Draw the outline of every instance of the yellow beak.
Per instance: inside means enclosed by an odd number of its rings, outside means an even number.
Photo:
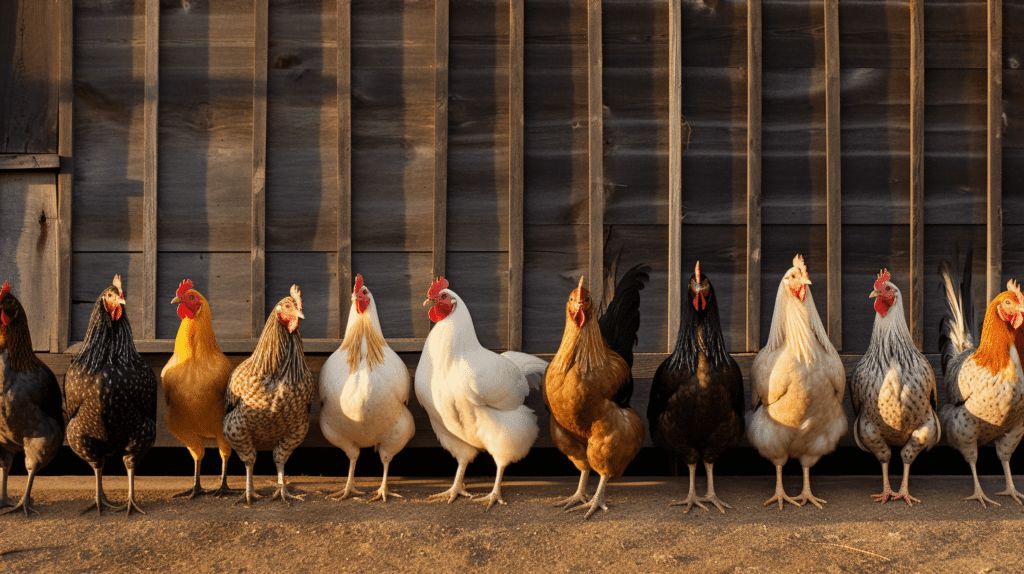
[[[878,297],[881,293],[879,291],[875,290],[870,293],[869,298],[874,298]]]

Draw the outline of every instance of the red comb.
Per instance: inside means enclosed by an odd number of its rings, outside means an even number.
[[[1018,303],[1024,305],[1024,294],[1022,294],[1019,284],[1015,281],[1010,279],[1007,284],[1007,289],[1016,296]],[[6,289],[6,282],[5,287]]]
[[[193,283],[191,279],[186,279],[181,282],[178,288],[176,293],[177,297],[184,297],[187,292],[193,288]]]
[[[803,256],[799,254],[794,257],[793,262],[793,266],[802,274],[804,278],[808,278],[808,273],[807,269]]]
[[[121,297],[124,298],[124,293],[120,276],[119,274],[114,276],[114,278],[112,282],[113,286],[117,288]]]
[[[695,267],[695,271],[696,281],[698,284],[701,282],[700,275],[700,265],[698,260]]]
[[[0,298],[4,297],[6,295],[11,292],[11,287],[9,283],[9,281],[5,281],[3,285],[0,289]]]
[[[890,274],[887,269],[883,269],[879,274],[874,284],[874,289],[880,291],[882,290],[883,284],[890,281]]]
[[[355,284],[353,289],[353,293],[357,292],[358,291],[363,287],[364,283],[363,279],[361,275],[362,274],[357,274],[356,278],[355,279]]]
[[[428,292],[427,298],[432,300],[437,298],[442,290],[447,289],[449,285],[448,281],[442,277],[438,277],[432,284]]]
[[[295,301],[296,305],[300,311],[303,309],[303,305],[301,297],[301,293],[297,284],[292,284],[290,291],[290,295],[293,299]]]

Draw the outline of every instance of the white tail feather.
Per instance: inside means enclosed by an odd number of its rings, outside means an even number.
[[[544,374],[548,366],[548,362],[530,354],[512,351],[502,353],[502,356],[513,362],[522,372],[527,379],[530,388],[537,390],[541,389],[544,378]]]
[[[953,317],[949,322],[951,327],[950,338],[958,354],[967,349],[973,347],[964,319],[961,295],[953,283],[948,266],[943,261],[941,271],[947,306]]]

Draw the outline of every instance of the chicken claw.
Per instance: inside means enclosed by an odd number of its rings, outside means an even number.
[[[386,485],[382,485],[377,491],[374,497],[367,502],[373,502],[379,500],[385,503],[387,502],[387,498],[389,495],[394,497],[401,498],[405,497],[392,491],[387,488]]]
[[[695,493],[691,491],[686,499],[676,502],[669,503],[669,507],[676,506],[686,505],[686,509],[684,510],[684,514],[689,512],[695,504],[706,511],[710,510],[702,503],[702,499],[698,498]]]
[[[263,496],[256,493],[254,489],[246,489],[241,495],[241,496],[232,503],[232,507],[241,502],[245,503],[246,507],[250,507],[254,499],[259,499]]]
[[[709,502],[715,505],[719,509],[721,513],[725,514],[725,508],[733,509],[730,505],[720,499],[713,493],[709,493],[704,497],[698,499],[698,501],[703,502]]]
[[[585,493],[581,491],[578,491],[574,494],[566,498],[557,500],[552,506],[561,507],[565,510],[569,510],[574,504],[581,504],[586,503],[588,499]]]
[[[428,496],[427,500],[430,501],[447,499],[447,503],[450,504],[456,500],[459,496],[463,496],[473,500],[474,495],[465,490],[464,487],[453,485],[451,488],[443,492]]]
[[[1024,499],[1024,495],[1023,495],[1014,488],[1011,487],[1006,490],[996,493],[998,495],[1002,495],[1010,497],[1021,505],[1024,505],[1024,502],[1021,500]]]
[[[485,503],[486,507],[485,510],[489,510],[494,504],[507,505],[507,504],[501,497],[500,491],[492,491],[489,495],[482,497],[473,499],[476,502]]]
[[[25,495],[17,505],[12,505],[8,504],[0,514],[1,515],[5,515],[10,514],[16,511],[20,508],[22,509],[27,517],[32,513],[39,514],[39,512],[30,506],[31,500]],[[87,510],[91,509],[91,506],[87,509]]]
[[[803,506],[794,499],[788,496],[781,490],[777,490],[775,495],[764,502],[764,507],[772,503],[777,501],[779,505],[779,509],[782,510],[785,502],[791,503],[797,506]]]
[[[583,503],[567,510],[570,512],[578,511],[583,509],[587,509],[584,520],[588,519],[598,508],[604,511],[608,511],[608,506],[606,505],[604,495],[607,479],[608,478],[602,475],[597,489],[594,495],[589,502]]]
[[[816,497],[811,493],[809,489],[804,489],[796,498],[796,500],[800,501],[800,506],[805,505],[808,501],[815,505],[818,509],[823,509],[822,503],[827,503],[826,500]]]
[[[346,484],[346,486],[343,490],[327,495],[328,499],[340,501],[340,500],[344,500],[350,497],[365,495],[366,493]]]
[[[291,500],[304,501],[305,494],[301,495],[294,495],[288,492],[286,483],[280,482],[277,489],[271,498],[272,501],[279,497],[289,506],[291,506]]]
[[[978,488],[973,495],[965,498],[964,500],[978,500],[981,504],[983,508],[987,508],[986,506],[986,502],[990,503],[997,506],[1001,506],[1001,504],[997,502],[986,497],[982,491]]]

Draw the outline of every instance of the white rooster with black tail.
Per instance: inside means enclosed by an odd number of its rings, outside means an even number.
[[[428,414],[433,429],[443,447],[457,459],[459,465],[452,488],[429,498],[446,499],[449,504],[460,496],[473,497],[465,488],[464,477],[467,466],[481,450],[491,454],[498,468],[492,492],[481,499],[489,510],[495,503],[504,504],[501,494],[501,481],[505,467],[525,457],[539,434],[537,418],[532,409],[522,404],[532,388],[539,390],[548,363],[531,355],[511,351],[500,355],[485,348],[479,343],[468,308],[464,300],[449,288],[445,278],[437,278],[431,285],[424,305],[432,304],[428,317],[435,323],[426,341],[416,372],[414,384],[417,398]]]
[[[843,365],[822,324],[809,289],[811,282],[802,256],[797,255],[780,283],[767,345],[757,354],[752,367],[752,412],[748,418],[748,437],[752,445],[776,466],[777,476],[776,493],[764,505],[777,501],[781,510],[784,501],[800,506],[809,501],[819,508],[825,500],[812,496],[808,470],[824,455],[834,450],[840,438],[847,430],[847,419],[842,407],[845,379]],[[782,468],[787,458],[800,458],[803,469],[803,490],[795,499],[786,496],[782,484]]]
[[[378,450],[383,466],[383,477],[380,487],[371,502],[380,499],[386,502],[388,495],[402,497],[387,489],[388,464],[413,436],[415,429],[414,420],[407,406],[410,392],[410,379],[408,369],[396,353],[388,347],[383,336],[374,300],[361,275],[356,275],[352,298],[352,304],[342,345],[326,361],[320,373],[319,388],[321,401],[320,426],[325,438],[344,451],[349,459],[348,478],[344,489],[329,496],[341,499],[363,494],[354,487],[355,467],[361,448],[374,447]]]

